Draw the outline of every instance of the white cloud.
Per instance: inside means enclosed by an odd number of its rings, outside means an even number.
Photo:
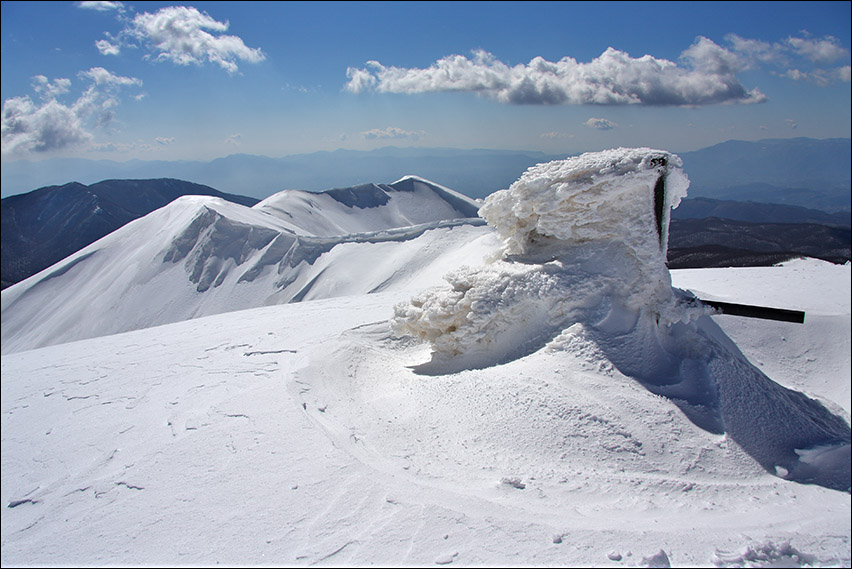
[[[785,121],[789,127],[793,130],[797,129],[798,125],[798,121],[797,123],[794,119],[787,118]]]
[[[831,36],[827,36],[822,39],[799,38],[791,37],[787,38],[786,42],[796,53],[809,59],[815,63],[824,64],[833,62],[843,58],[849,57],[850,53],[848,49],[843,48],[835,37]]]
[[[118,90],[123,87],[141,85],[141,81],[135,78],[117,76],[102,68],[92,68],[77,75],[91,83],[72,104],[61,103],[57,98],[69,92],[71,83],[69,79],[62,78],[51,81],[39,74],[33,78],[33,90],[43,99],[37,104],[28,96],[10,98],[4,101],[2,111],[2,155],[58,150],[88,143],[93,139],[92,128],[103,127],[110,123],[114,117],[114,109],[118,104]]]
[[[90,9],[98,11],[124,11],[124,6],[122,2],[104,1],[82,1],[78,3],[78,7],[86,9]]]
[[[844,69],[849,66],[830,69],[823,66],[851,56],[849,50],[842,47],[837,39],[832,36],[827,36],[821,39],[810,38],[807,33],[803,32],[804,37],[788,37],[783,42],[771,44],[763,41],[743,38],[734,34],[728,34],[725,38],[731,45],[732,51],[738,55],[747,67],[753,67],[759,64],[768,64],[785,70],[781,72],[772,71],[773,74],[797,81],[809,81],[821,86],[827,86],[836,81],[847,81]]]
[[[386,66],[377,61],[368,61],[363,68],[348,67],[345,90],[356,94],[370,91],[408,94],[438,92],[462,92],[473,93],[510,104],[589,104],[612,105],[634,104],[664,106],[696,106],[727,103],[752,103],[765,101],[766,97],[758,88],[748,89],[737,79],[740,72],[763,65],[790,67],[793,60],[806,58],[810,63],[825,64],[849,57],[849,51],[832,36],[817,39],[806,37],[789,37],[782,42],[773,43],[729,34],[725,38],[731,47],[724,47],[701,35],[681,55],[676,62],[647,55],[637,58],[611,47],[587,64],[568,57],[552,62],[536,56],[529,63],[510,66],[484,50],[473,51],[472,57],[449,55],[424,68],[410,68]],[[845,66],[835,70],[813,69],[806,71],[807,78],[823,86],[849,76]],[[790,73],[791,78],[804,78]]]
[[[809,72],[805,72],[798,69],[790,69],[779,75],[796,81],[809,81],[821,86],[827,86],[836,81],[845,82],[850,82],[850,66],[846,66],[834,69],[815,69]]]
[[[99,52],[103,55],[118,55],[120,52],[120,46],[112,43],[107,40],[97,40],[95,44]]]
[[[741,57],[744,64],[750,67],[758,63],[766,63],[784,65],[788,59],[785,54],[785,47],[778,43],[771,43],[759,40],[742,38],[736,34],[729,34],[724,37],[731,45],[733,51]]]
[[[155,54],[155,59],[162,61],[170,61],[179,65],[200,65],[206,62],[215,63],[230,73],[238,72],[238,61],[257,63],[264,60],[265,56],[260,48],[248,48],[240,37],[229,35],[212,35],[227,31],[229,26],[228,22],[220,22],[192,7],[170,6],[153,13],[139,13],[127,25],[119,37],[135,40],[148,47]],[[101,45],[106,49],[119,48],[116,44],[109,42]]]
[[[48,100],[53,99],[63,94],[67,93],[70,88],[71,82],[68,78],[59,78],[51,82],[43,75],[37,75],[33,77],[32,86],[33,90],[40,95],[43,99]]]
[[[599,130],[610,130],[615,128],[619,125],[609,120],[604,118],[590,118],[582,124],[586,125],[585,126]]]
[[[471,92],[490,97],[504,103],[523,104],[589,104],[700,105],[730,102],[762,102],[766,97],[757,90],[749,91],[739,83],[734,74],[744,67],[738,56],[701,36],[681,57],[684,65],[646,55],[640,58],[631,58],[627,53],[611,48],[589,63],[580,63],[567,56],[554,63],[537,56],[528,64],[510,66],[498,60],[490,53],[480,50],[473,53],[472,59],[459,55],[444,57],[425,69],[389,67],[372,60],[362,69],[348,68],[346,90],[356,94],[370,90],[395,93],[458,92]]]
[[[81,144],[90,140],[92,136],[85,127],[82,119],[73,108],[62,104],[53,99],[39,105],[34,104],[29,97],[15,97],[4,101],[2,113],[2,154],[41,152]]]
[[[175,138],[173,137],[157,137],[154,139],[156,143],[162,146],[166,146],[171,144],[175,142]]]
[[[119,76],[112,73],[102,67],[93,67],[87,71],[81,72],[77,75],[93,80],[96,85],[123,86],[142,86],[142,81],[137,78]]]
[[[374,129],[362,132],[361,135],[367,139],[412,139],[416,140],[422,137],[425,133],[422,131],[408,131],[395,127],[390,126],[384,129]]]
[[[239,146],[241,143],[241,133],[234,133],[227,137],[223,143],[235,146]]]

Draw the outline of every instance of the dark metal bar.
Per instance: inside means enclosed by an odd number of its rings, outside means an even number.
[[[805,312],[801,311],[732,303],[718,301],[698,299],[703,303],[716,309],[725,314],[797,323],[804,323]]]

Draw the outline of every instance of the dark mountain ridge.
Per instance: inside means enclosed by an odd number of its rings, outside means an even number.
[[[686,268],[741,266],[767,266],[798,257],[814,257],[838,264],[850,261],[850,250],[852,242],[852,230],[848,227],[829,226],[810,223],[753,223],[716,217],[701,219],[673,219],[670,224],[668,258],[668,265],[670,269]]]

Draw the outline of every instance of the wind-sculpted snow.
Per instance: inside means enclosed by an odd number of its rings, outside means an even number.
[[[212,209],[206,208],[192,222],[183,233],[174,240],[171,247],[163,257],[163,261],[176,263],[186,258],[186,266],[190,271],[189,280],[197,285],[197,291],[201,292],[222,284],[227,274],[228,260],[240,266],[253,253],[266,247],[274,238],[287,235],[270,228],[260,227],[232,221]]]
[[[505,247],[480,267],[463,267],[444,276],[449,286],[431,288],[396,306],[391,328],[398,337],[409,335],[432,344],[432,360],[415,367],[421,373],[435,375],[505,364],[544,348],[601,354],[600,363],[636,380],[653,393],[671,399],[694,424],[712,433],[726,433],[767,470],[790,479],[846,491],[850,486],[850,428],[846,422],[809,397],[776,384],[751,364],[709,318],[710,310],[689,294],[672,288],[670,274],[664,263],[670,210],[685,196],[688,182],[676,155],[649,149],[618,149],[532,167],[511,187],[488,197],[480,213],[502,238]]]

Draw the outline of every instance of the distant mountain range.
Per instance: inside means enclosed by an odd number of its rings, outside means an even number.
[[[490,150],[463,150],[439,148],[403,148],[388,147],[371,151],[341,150],[272,158],[263,156],[236,154],[206,162],[194,161],[146,161],[134,160],[126,162],[56,159],[34,163],[22,161],[3,164],[2,173],[3,196],[48,185],[60,185],[72,180],[84,183],[92,183],[109,178],[173,178],[192,181],[235,193],[262,199],[286,189],[321,191],[331,188],[346,187],[382,180],[395,180],[414,174],[452,188],[470,197],[479,198],[510,185],[528,168],[538,163],[567,157],[563,155],[553,156],[538,152]]]
[[[849,211],[843,211],[831,213],[819,210],[797,206],[749,201],[722,200],[699,197],[684,199],[677,208],[672,211],[672,220],[679,220],[713,218],[717,218],[755,223],[811,223],[831,226],[848,227],[852,224]]]
[[[690,197],[701,197],[793,205],[828,211],[850,210],[852,197],[852,147],[849,139],[824,139],[795,138],[791,139],[768,139],[755,142],[729,141],[696,151],[681,153],[685,170],[691,181],[689,192]]]
[[[512,183],[528,166],[557,157],[536,153],[517,153],[508,151],[387,148],[371,152],[336,151],[275,159],[239,154],[208,163],[180,162],[94,162],[79,160],[5,164],[2,170],[5,188],[7,178],[36,171],[50,177],[52,167],[72,178],[74,171],[182,171],[246,189],[259,180],[302,180],[311,191],[293,190],[255,193],[269,196],[257,207],[283,219],[311,220],[312,228],[292,226],[291,231],[315,236],[370,232],[376,227],[401,227],[443,219],[475,217],[478,204],[468,196],[484,195]],[[731,141],[682,156],[691,184],[688,198],[673,213],[670,246],[670,266],[726,266],[730,264],[770,264],[781,256],[799,254],[840,262],[849,258],[850,140],[789,139],[752,142]],[[258,204],[258,197],[219,191],[211,186],[169,178],[149,179],[112,179],[86,185],[76,182],[47,187],[2,199],[2,288],[21,281],[130,222],[162,207],[182,195],[209,195],[247,206]],[[431,182],[426,183],[443,198],[421,211],[409,206],[405,211],[374,207],[375,202],[403,195],[401,184],[412,171],[436,172],[441,178],[454,180],[467,191],[457,192]],[[400,182],[392,184],[318,185],[348,176],[348,181],[377,172],[400,172]],[[370,203],[358,217],[339,210]],[[808,232],[776,224],[815,224]],[[721,199],[717,196],[734,196],[738,199]]]
[[[207,162],[193,161],[96,161],[77,159],[54,159],[37,162],[20,161],[4,163],[2,170],[2,194],[6,196],[50,185],[61,185],[73,180],[88,185],[106,179],[172,178],[191,181],[217,188],[222,191],[263,199],[284,189],[317,191],[383,180],[396,180],[413,173],[475,198],[482,198],[497,190],[507,188],[528,168],[538,163],[567,158],[567,154],[549,155],[541,152],[479,149],[467,150],[444,148],[403,148],[387,147],[371,151],[342,150],[285,156],[280,158],[237,154]],[[794,205],[827,211],[850,210],[852,189],[852,152],[849,139],[824,139],[792,138],[752,142],[730,141],[699,150],[679,153],[691,182],[690,196]]]

